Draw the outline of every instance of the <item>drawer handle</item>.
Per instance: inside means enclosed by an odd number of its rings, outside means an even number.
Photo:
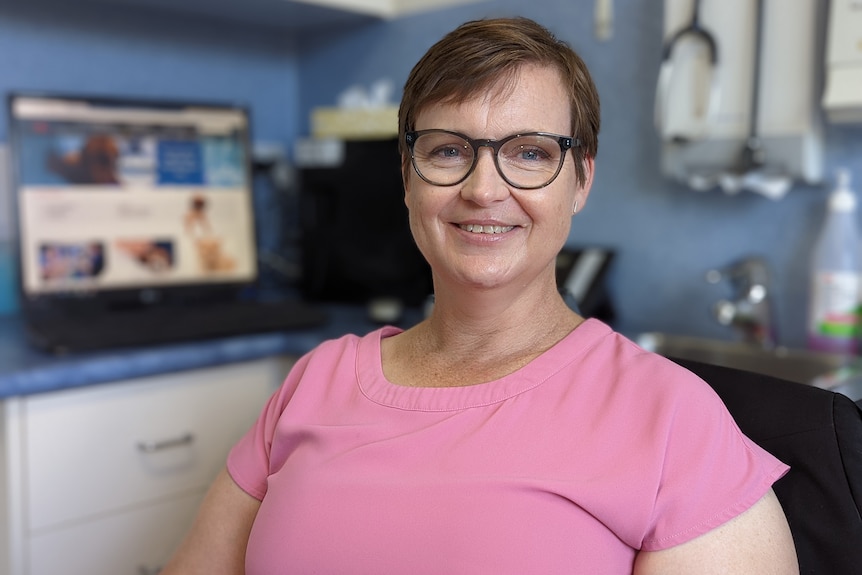
[[[152,453],[168,449],[191,444],[194,440],[194,437],[192,433],[187,433],[179,437],[158,441],[140,441],[137,445],[138,450],[145,453]]]

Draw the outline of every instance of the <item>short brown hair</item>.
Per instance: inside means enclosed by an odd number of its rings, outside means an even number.
[[[547,29],[530,19],[520,17],[468,21],[449,33],[431,47],[414,67],[406,82],[399,110],[399,143],[402,156],[405,181],[409,162],[409,154],[405,142],[405,133],[413,129],[418,114],[429,105],[440,103],[462,103],[498,85],[510,83],[524,65],[533,64],[558,69],[568,94],[571,111],[571,134],[582,141],[582,146],[574,151],[578,182],[583,185],[586,177],[582,161],[584,155],[596,157],[600,124],[600,106],[598,94],[586,65],[568,44],[558,39]]]

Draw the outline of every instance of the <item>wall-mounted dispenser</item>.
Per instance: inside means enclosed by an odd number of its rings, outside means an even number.
[[[851,122],[862,123],[862,0],[831,0],[827,42],[827,53],[826,88],[823,99],[823,106],[831,122]]]
[[[782,197],[796,180],[816,184],[822,179],[822,120],[819,111],[818,34],[824,11],[821,0],[665,0],[663,59],[656,92],[655,113],[656,128],[662,140],[662,173],[699,191],[718,187],[731,194],[746,189],[774,199]]]

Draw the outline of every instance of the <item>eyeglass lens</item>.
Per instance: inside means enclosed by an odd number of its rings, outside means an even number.
[[[558,139],[552,136],[536,134],[530,134],[511,139],[500,145],[495,160],[498,171],[512,185],[523,188],[538,188],[546,185],[554,179],[559,171],[564,153]],[[476,160],[476,154],[470,142],[456,134],[441,131],[420,133],[413,144],[413,162],[420,175],[431,184],[443,186],[456,184],[463,180],[471,171]]]

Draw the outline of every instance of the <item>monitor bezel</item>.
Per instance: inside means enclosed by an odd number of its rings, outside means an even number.
[[[96,313],[121,309],[163,305],[181,305],[188,302],[222,301],[240,296],[259,284],[261,273],[259,258],[260,241],[254,200],[252,118],[250,106],[246,103],[200,99],[174,99],[119,95],[94,94],[58,91],[16,90],[7,92],[6,104],[9,150],[9,181],[12,199],[13,254],[15,261],[17,295],[21,310],[26,315],[55,313],[60,310],[73,312]],[[244,160],[252,234],[252,278],[233,281],[176,283],[132,287],[108,287],[97,289],[74,289],[33,294],[27,291],[23,282],[24,266],[21,241],[19,196],[21,192],[19,168],[20,137],[19,126],[13,113],[15,102],[23,98],[38,98],[77,101],[95,105],[147,109],[164,109],[175,110],[191,108],[235,111],[245,115],[246,127],[243,142],[246,152]]]

